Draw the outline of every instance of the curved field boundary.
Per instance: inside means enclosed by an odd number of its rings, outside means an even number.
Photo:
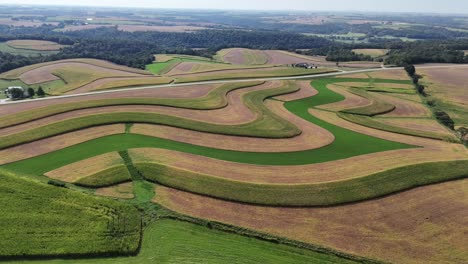
[[[56,61],[41,63],[27,66],[16,69],[0,74],[0,78],[7,79],[19,79],[22,74],[35,69],[46,66],[56,64],[67,63],[71,62],[76,63],[88,64],[93,65],[99,67],[130,72],[130,73],[134,73],[148,75],[152,75],[151,73],[146,71],[128,67],[115,64],[107,61],[95,59],[69,59],[65,60]]]
[[[387,131],[400,134],[416,136],[425,138],[441,140],[446,140],[444,141],[459,143],[459,139],[454,135],[452,135],[445,133],[440,133],[428,131],[412,129],[403,127],[395,126],[387,123],[379,122],[379,119],[375,119],[368,116],[358,115],[346,113],[337,113],[338,116],[348,121],[364,126],[385,131]]]
[[[357,89],[349,89],[350,92],[361,97],[368,99],[371,103],[368,105],[355,108],[348,109],[342,110],[339,112],[350,114],[360,115],[367,116],[371,116],[379,115],[392,112],[396,107],[392,104],[380,99],[377,97],[370,94],[365,91]]]
[[[123,163],[122,165],[118,165],[104,170],[96,173],[79,179],[73,183],[79,186],[94,188],[107,187],[126,182],[131,180],[131,177],[126,167]]]
[[[124,182],[130,180],[131,178],[123,160],[117,152],[111,152],[73,163],[72,163],[44,174],[46,176],[58,180],[86,187],[104,187]]]
[[[305,69],[278,67],[270,69],[253,69],[249,71],[239,70],[231,70],[219,71],[218,74],[194,73],[184,76],[170,76],[172,77],[176,77],[176,83],[184,83],[204,81],[217,80],[232,80],[250,78],[261,78],[276,77],[299,76],[307,76],[315,74],[323,74],[336,72],[336,70],[328,69],[325,68],[312,70]]]
[[[26,40],[20,39],[22,40],[11,40],[6,42],[7,45],[14,48],[18,49],[22,49],[38,51],[57,51],[64,47],[66,47],[65,46],[55,42],[50,41],[38,40]]]
[[[231,135],[260,137],[265,138],[286,138],[298,135],[302,132],[294,125],[270,111],[263,103],[266,98],[277,95],[285,94],[297,91],[298,87],[289,84],[288,86],[253,92],[249,93],[243,97],[245,104],[253,111],[257,113],[257,119],[248,123],[237,125],[224,125],[205,123],[188,119],[153,113],[133,113],[129,112],[117,113],[107,113],[87,116],[65,120],[24,131],[14,134],[0,137],[0,149],[6,148],[40,139],[65,133],[84,128],[107,124],[124,123],[147,123],[167,125],[199,131]]]
[[[282,153],[265,153],[229,151],[203,147],[157,138],[132,134],[112,136],[89,141],[81,144],[30,159],[38,161],[48,157],[62,166],[75,161],[112,151],[147,147],[162,148],[185,152],[228,161],[232,161],[250,164],[279,165],[297,165],[317,163],[347,158],[355,156],[390,150],[413,148],[411,145],[385,140],[355,132],[326,122],[309,114],[308,109],[316,105],[332,103],[344,99],[344,97],[326,89],[327,80],[318,80],[313,82],[314,86],[319,90],[319,94],[313,97],[285,103],[286,108],[294,114],[331,132],[335,137],[335,141],[326,147],[305,151]],[[45,171],[38,167],[44,168],[43,162],[37,163],[37,168],[22,167],[18,165],[24,162],[16,162],[11,165],[17,169],[25,169],[30,172],[44,173],[58,167],[51,166]]]
[[[255,184],[229,180],[212,175],[208,175],[180,169],[157,163],[133,163],[139,172],[147,179],[174,188],[204,195],[228,200],[253,204],[276,206],[329,206],[366,200],[417,187],[450,180],[460,179],[468,177],[468,160],[418,164],[396,168],[366,176],[348,180],[318,184],[286,185]]]
[[[81,109],[94,108],[104,106],[129,105],[159,105],[191,109],[210,110],[222,108],[227,105],[226,95],[230,92],[235,90],[263,84],[264,82],[255,81],[236,84],[225,84],[211,91],[205,96],[193,98],[120,98],[95,100],[63,104],[52,105],[3,116],[0,121],[0,128],[7,127],[24,123],[38,119],[58,114]]]

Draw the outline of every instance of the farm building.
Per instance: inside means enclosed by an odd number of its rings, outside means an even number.
[[[29,94],[27,90],[20,86],[12,86],[10,87],[6,88],[4,92],[7,97],[11,99],[13,99],[29,97]]]
[[[292,65],[292,66],[296,68],[315,69],[313,68],[317,69],[319,67],[313,64],[305,63],[297,63]]]

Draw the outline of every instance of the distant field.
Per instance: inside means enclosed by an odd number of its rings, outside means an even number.
[[[37,50],[21,48],[16,48],[12,47],[5,42],[1,42],[0,45],[0,52],[9,53],[15,55],[32,56],[47,55],[56,54],[58,51]]]
[[[172,79],[149,79],[144,77],[151,77],[151,73],[141,70],[117,65],[106,61],[90,59],[73,59],[71,60],[65,60],[36,64],[16,69],[0,74],[0,78],[22,82],[27,85],[35,88],[42,87],[47,94],[58,95],[72,91],[81,88],[86,91],[113,88],[112,85],[116,87],[139,85],[169,83]],[[90,84],[99,80],[99,83]],[[115,78],[123,78],[118,80]],[[106,79],[106,81],[101,80]]]
[[[353,51],[358,54],[368,55],[372,57],[380,57],[385,55],[390,51],[387,49],[354,49]]]
[[[13,48],[20,49],[32,50],[43,51],[57,51],[64,47],[64,46],[59,44],[55,42],[38,40],[13,40],[5,42],[7,45]]]
[[[206,29],[207,28],[195,26],[162,26],[140,25],[118,25],[118,29],[121,30],[131,32],[142,32],[147,31],[168,32],[193,32]]]

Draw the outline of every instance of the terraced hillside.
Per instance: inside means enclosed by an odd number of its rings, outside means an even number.
[[[468,151],[455,132],[438,123],[403,71],[395,70],[307,80],[248,81],[139,89],[0,105],[0,168],[9,179],[15,175],[40,187],[88,197],[85,201],[106,203],[107,210],[90,211],[107,220],[107,224],[83,225],[85,230],[94,228],[107,234],[111,241],[123,240],[120,247],[111,248],[98,244],[96,252],[79,246],[84,240],[70,238],[70,247],[50,253],[24,249],[22,257],[61,255],[102,257],[82,262],[116,261],[122,263],[159,259],[176,262],[185,260],[189,253],[198,257],[193,262],[248,262],[255,255],[274,263],[357,262],[451,263],[468,259],[462,235],[466,230],[465,220],[467,208],[464,185],[468,174]],[[218,79],[219,73],[180,66],[188,61],[179,62],[164,74],[179,82],[205,79]],[[13,80],[45,78],[66,72],[66,67],[57,68],[56,63],[7,73],[2,76]],[[148,78],[146,72],[117,69],[98,61],[88,61],[104,73],[127,74],[124,78]],[[57,234],[57,230],[51,227],[44,234],[18,230],[25,240],[49,241],[49,233]],[[111,214],[122,216],[137,207],[139,211],[123,223],[104,216]],[[206,60],[197,63],[208,69],[226,64]],[[219,70],[234,79],[236,73],[246,74],[244,69]],[[262,55],[249,53],[247,61],[262,64]],[[8,228],[0,230],[4,242],[14,238]],[[4,193],[22,193],[5,181]],[[132,244],[140,239],[126,239],[137,234],[142,238],[141,251]],[[101,259],[107,254],[136,256],[128,258]],[[271,71],[268,67],[256,65],[250,73]],[[174,55],[165,55],[158,63],[173,63]],[[39,224],[45,216],[43,211],[30,219]],[[5,252],[13,252],[15,244],[2,246]],[[57,207],[43,209],[49,214],[57,213]],[[71,209],[61,214],[65,219],[75,212]],[[1,217],[13,219],[16,211]],[[183,244],[185,250],[176,250],[174,245]],[[462,198],[448,205],[454,196]]]

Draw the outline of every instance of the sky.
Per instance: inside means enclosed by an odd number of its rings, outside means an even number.
[[[285,10],[320,11],[369,11],[384,12],[449,13],[459,13],[468,14],[468,0],[359,0],[236,0],[232,1],[214,0],[98,0],[100,1],[92,0],[66,1],[62,0],[0,0],[0,4],[35,4],[58,5],[106,6],[123,7],[177,8],[178,9],[217,9],[240,10]]]

